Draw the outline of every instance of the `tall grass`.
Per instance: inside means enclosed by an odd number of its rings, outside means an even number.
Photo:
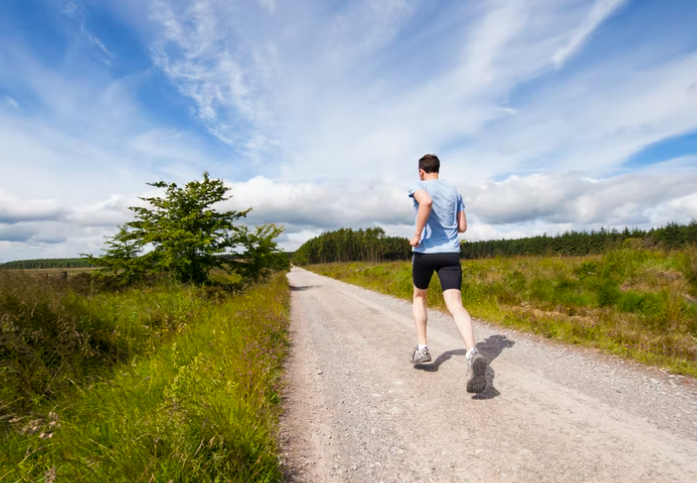
[[[36,287],[46,281],[5,279],[2,294],[3,334],[12,340],[12,350],[1,352],[3,386],[0,425],[0,480],[20,481],[277,481],[281,478],[274,435],[279,408],[277,387],[282,361],[286,352],[289,291],[282,275],[231,297],[224,290],[167,284],[125,290],[118,293],[77,293],[68,286]]]
[[[697,375],[697,248],[668,252],[627,246],[598,256],[574,257],[516,257],[463,261],[463,304],[477,317],[575,344],[587,345],[646,363],[665,367],[679,373]],[[376,265],[361,263],[316,265],[309,268],[319,273],[409,300],[412,296],[411,265],[408,261]],[[445,309],[435,275],[428,296],[430,306]]]

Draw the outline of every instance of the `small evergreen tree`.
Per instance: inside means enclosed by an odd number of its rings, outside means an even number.
[[[192,181],[181,187],[174,183],[156,182],[148,185],[165,189],[165,196],[140,198],[148,203],[149,207],[129,207],[135,214],[137,220],[125,224],[117,234],[107,240],[105,254],[100,257],[87,256],[94,265],[102,266],[106,272],[125,282],[130,282],[146,273],[168,273],[182,282],[200,284],[206,282],[211,269],[218,268],[225,270],[234,269],[246,279],[254,280],[265,277],[272,269],[288,267],[288,257],[277,248],[274,240],[283,230],[273,225],[264,225],[251,232],[245,227],[235,225],[236,221],[246,216],[250,210],[217,212],[213,206],[228,199],[226,195],[230,188],[225,187],[221,179],[209,179],[209,174],[204,172],[202,181]],[[231,261],[220,255],[231,254],[240,249],[245,250]]]
[[[142,243],[128,230],[127,226],[119,226],[119,232],[111,237],[107,237],[105,242],[106,246],[104,253],[101,257],[95,257],[92,255],[84,255],[93,265],[102,267],[104,273],[108,273],[114,276],[123,283],[130,283],[136,280],[144,272],[144,267],[139,255],[143,247]]]

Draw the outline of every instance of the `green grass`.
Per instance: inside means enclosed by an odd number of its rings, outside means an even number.
[[[199,288],[166,283],[116,292],[92,291],[83,294],[68,285],[14,275],[0,280],[0,308],[3,342],[11,340],[13,349],[0,352],[2,387],[0,394],[0,481],[52,481],[54,473],[57,481],[240,481],[279,481],[281,477],[275,438],[279,407],[278,386],[282,362],[286,354],[289,295],[286,278],[279,274],[268,282],[232,296],[218,287]]]
[[[628,246],[600,256],[574,257],[518,257],[463,261],[463,304],[475,317],[569,343],[589,346],[641,362],[666,368],[677,373],[697,376],[697,248],[671,252],[644,250]],[[408,300],[412,298],[411,262],[394,262],[382,264],[356,263],[316,265],[307,268],[318,273]],[[435,275],[428,296],[429,306],[445,310],[438,281]]]

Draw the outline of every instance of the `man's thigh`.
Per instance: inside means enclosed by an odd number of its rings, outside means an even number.
[[[451,290],[461,291],[462,279],[462,270],[459,255],[460,254],[454,253],[443,254],[439,261],[439,265],[437,271],[440,280],[442,291]]]
[[[429,257],[428,254],[414,253],[413,257],[412,266],[413,284],[416,289],[424,290],[428,289],[434,270],[435,272],[436,267],[433,262],[433,257]]]

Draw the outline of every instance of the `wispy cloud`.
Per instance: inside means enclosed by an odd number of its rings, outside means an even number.
[[[261,6],[262,6],[270,13],[274,13],[276,9],[276,0],[257,0]]]
[[[161,35],[155,42],[152,48],[154,61],[180,90],[183,94],[193,99],[197,106],[197,115],[213,135],[232,146],[246,139],[239,131],[250,131],[244,124],[259,122],[264,116],[263,96],[253,90],[260,90],[260,78],[253,79],[255,72],[251,67],[255,62],[254,52],[247,52],[236,46],[234,35],[225,36],[226,26],[233,26],[242,20],[236,17],[234,9],[229,10],[224,3],[206,0],[194,2],[180,7],[158,0],[154,3],[151,18],[162,27]]]
[[[74,16],[78,14],[78,7],[74,2],[68,1],[69,2],[65,2],[65,4],[63,7],[63,13],[69,16]]]
[[[3,101],[4,99],[5,104],[6,104],[14,109],[18,110],[22,109],[18,103],[13,97],[5,95]]]
[[[198,118],[215,136],[264,169],[263,174],[290,179],[349,179],[407,175],[403,161],[436,150],[488,161],[481,177],[533,167],[541,171],[557,164],[548,155],[557,156],[562,144],[568,158],[588,155],[588,144],[570,147],[542,130],[549,122],[565,123],[574,102],[580,103],[572,116],[594,124],[598,114],[588,112],[591,108],[604,109],[607,104],[631,104],[645,94],[636,80],[637,89],[605,96],[613,79],[600,71],[608,65],[586,65],[582,93],[573,79],[561,77],[552,94],[538,97],[534,106],[517,100],[514,92],[537,78],[553,75],[584,47],[595,29],[628,2],[621,0],[559,2],[548,0],[529,2],[498,0],[455,6],[422,22],[424,3],[413,1],[367,1],[321,9],[312,1],[276,5],[278,16],[288,18],[283,24],[267,17],[261,22],[253,4],[203,0],[169,3],[155,0],[150,19],[161,28],[153,41],[153,59],[182,93],[195,101]],[[596,165],[620,164],[628,152],[654,140],[649,136],[637,136],[633,145],[606,151]],[[531,134],[518,150],[519,123]],[[617,140],[617,127],[608,127],[607,140]],[[633,68],[630,56],[625,62],[630,80]],[[488,132],[496,132],[494,146],[487,143]],[[523,124],[538,112],[546,118]],[[645,90],[659,91],[661,84]]]
[[[626,4],[629,0],[596,0],[591,9],[588,15],[580,26],[574,30],[568,42],[556,51],[553,55],[553,60],[554,64],[557,68],[561,68],[567,60],[580,50],[591,35],[601,24],[621,7]]]
[[[110,67],[111,65],[110,59],[114,57],[113,53],[109,51],[100,39],[86,29],[83,24],[82,30],[92,44],[96,46],[100,52],[106,56],[105,61]]]
[[[114,55],[105,45],[101,39],[88,28],[88,19],[85,7],[74,2],[67,1],[62,9],[62,13],[71,19],[77,24],[78,34],[84,37],[89,45],[95,49],[94,53],[100,61],[108,67],[112,67],[112,62]]]

